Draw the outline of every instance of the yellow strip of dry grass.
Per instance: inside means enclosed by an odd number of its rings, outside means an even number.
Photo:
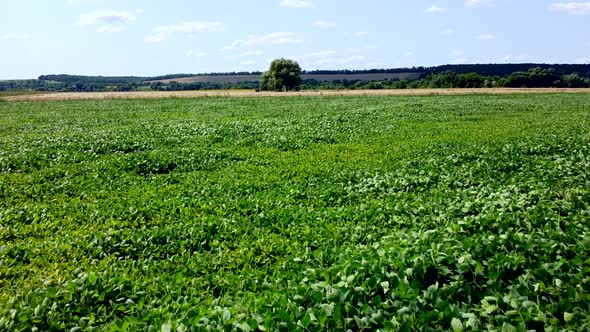
[[[392,90],[346,90],[338,91],[334,90],[318,91],[284,92],[257,92],[249,90],[228,90],[177,91],[169,92],[165,91],[143,92],[80,92],[25,95],[3,97],[4,101],[53,101],[76,100],[96,100],[119,99],[145,99],[178,98],[221,97],[274,97],[297,96],[402,96],[446,95],[490,94],[534,94],[557,93],[590,93],[590,89],[540,88],[482,88],[478,89],[414,89]]]

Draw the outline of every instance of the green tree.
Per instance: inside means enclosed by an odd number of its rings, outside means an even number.
[[[181,84],[179,82],[175,81],[170,81],[167,88],[168,91],[177,91],[181,90]]]
[[[262,74],[260,80],[260,91],[286,91],[297,90],[301,83],[301,75],[302,71],[300,65],[295,61],[281,58],[279,59],[273,60],[268,71]]]
[[[162,82],[158,81],[154,82],[153,81],[150,85],[150,88],[155,91],[159,91],[164,90],[164,84]]]
[[[453,87],[460,88],[479,88],[483,87],[486,81],[486,77],[478,74],[474,72],[470,72],[472,73],[461,74],[456,77]]]
[[[562,86],[569,88],[582,88],[587,87],[587,82],[581,77],[576,73],[575,73],[568,75],[564,75],[562,79]]]

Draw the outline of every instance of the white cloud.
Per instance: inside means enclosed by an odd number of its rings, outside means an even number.
[[[312,53],[297,57],[302,63],[306,63],[314,67],[335,67],[348,65],[362,61],[366,60],[366,56],[358,54],[343,54],[342,52],[330,51],[319,51],[321,52]]]
[[[146,42],[160,42],[166,40],[170,35],[177,34],[183,34],[190,35],[194,33],[203,32],[216,32],[223,31],[225,26],[220,22],[185,22],[180,24],[164,26],[157,27],[152,29],[152,35],[146,37]]]
[[[353,36],[358,37],[365,37],[369,35],[369,32],[365,31],[357,31],[359,32],[355,32],[354,31]]]
[[[575,63],[580,64],[590,64],[590,57],[583,57],[581,58],[577,58],[575,61]]]
[[[188,57],[203,57],[208,55],[208,53],[204,52],[196,52],[192,50],[191,50],[186,53],[187,58]]]
[[[326,50],[318,52],[310,53],[298,56],[292,56],[290,57],[301,63],[304,68],[313,69],[331,69],[354,68],[358,69],[375,67],[379,63],[380,59],[375,59],[373,55],[375,51],[373,48],[366,47],[357,49]]]
[[[105,25],[104,26],[100,26],[97,30],[97,32],[102,33],[117,33],[122,31],[123,29],[122,27]]]
[[[136,20],[136,16],[126,11],[104,10],[97,10],[90,13],[80,15],[77,25],[82,27],[91,26],[98,26],[97,31],[100,32],[119,32],[123,30],[123,26]]]
[[[244,61],[240,62],[240,65],[244,65],[247,66],[256,64],[256,61],[250,60],[246,61]]]
[[[462,50],[456,49],[458,50],[453,50],[449,55],[450,59],[451,59],[450,63],[453,64],[464,64],[469,62],[469,58],[466,56],[464,51]]]
[[[453,59],[451,63],[454,64],[465,64],[469,62],[469,60],[465,57],[460,57]]]
[[[445,29],[440,32],[441,35],[446,36],[451,36],[455,34],[455,31],[456,30],[448,28],[450,29]]]
[[[285,0],[281,1],[280,6],[284,7],[297,8],[309,8],[314,7],[312,1],[306,0]]]
[[[460,50],[456,50],[452,51],[450,55],[453,57],[460,57],[464,56],[464,51]]]
[[[528,58],[528,56],[524,55],[513,55],[509,54],[501,58],[501,61],[512,62],[519,62],[526,61]]]
[[[94,2],[96,2],[96,0],[67,0],[68,4],[73,5],[78,4],[82,4],[86,5],[91,4]]]
[[[293,32],[275,32],[264,35],[250,35],[247,39],[243,40],[235,40],[232,44],[227,46],[222,49],[224,50],[229,50],[234,49],[245,46],[266,45],[291,44],[299,43],[303,41],[303,37]]]
[[[246,51],[241,53],[240,56],[241,57],[255,56],[259,56],[263,55],[263,52],[258,50],[249,50],[251,51]]]
[[[487,41],[496,39],[496,36],[493,34],[489,34],[489,33],[487,34],[482,34],[478,36],[477,37],[478,40],[483,41]]]
[[[338,25],[335,24],[337,23],[331,22],[320,20],[319,20],[312,23],[312,26],[316,28],[326,29],[330,28],[334,28]]]
[[[448,11],[447,8],[445,8],[433,5],[433,6],[430,7],[426,9],[426,12],[431,13],[444,13]]]
[[[5,33],[7,34],[0,35],[0,39],[3,40],[20,40],[29,39],[32,37],[28,34],[24,33]]]
[[[565,12],[571,15],[590,15],[590,2],[559,2],[557,3],[551,3],[550,9],[554,11]]]
[[[465,6],[468,7],[477,7],[485,5],[489,5],[493,3],[493,0],[466,0],[465,2]]]

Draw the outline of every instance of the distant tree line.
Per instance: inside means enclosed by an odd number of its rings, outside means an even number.
[[[257,81],[231,83],[209,82],[180,83],[175,81],[172,81],[168,83],[158,82],[153,82],[149,84],[149,89],[156,91],[179,91],[202,90],[219,90],[242,89],[246,89],[250,90],[258,88],[259,84]]]
[[[342,80],[330,81],[304,80],[300,88],[304,90],[315,89],[337,90],[348,89],[406,89],[429,88],[433,89],[440,88],[490,88],[499,87],[518,88],[522,87],[535,88],[549,87],[566,88],[581,88],[590,87],[590,75],[586,76],[582,76],[577,73],[564,74],[559,72],[553,68],[544,69],[541,67],[535,67],[523,72],[516,72],[512,73],[506,77],[496,75],[492,76],[482,75],[474,72],[461,74],[451,70],[444,71],[439,73],[435,72],[431,73],[424,77],[417,80],[402,80],[396,79],[366,82],[357,80]]]
[[[379,81],[339,80],[329,81],[305,80],[301,82],[300,89],[393,89],[420,88],[476,88],[509,87],[556,87],[571,88],[590,87],[590,65],[580,65],[570,64],[558,65],[536,64],[476,64],[472,65],[449,65],[434,67],[420,67],[389,69],[362,70],[301,71],[306,74],[342,74],[397,73],[421,73],[417,80],[403,80],[395,79]],[[22,80],[0,81],[0,91],[16,90],[70,92],[135,91],[149,90],[166,91],[228,89],[260,89],[258,78],[259,72],[232,72],[234,73],[190,74],[179,74],[151,77],[122,76],[118,77],[66,75],[44,75],[35,80]],[[202,82],[182,83],[169,80],[194,76],[231,76],[234,75],[254,75],[256,81],[233,83]],[[168,79],[168,83],[157,82]]]
[[[550,67],[546,69],[542,67],[535,67],[527,70],[514,72],[505,77],[497,75],[491,76],[482,75],[474,72],[462,74],[449,70],[439,73],[432,73],[419,81],[411,82],[408,87],[427,88],[485,88],[502,87],[517,88],[521,87],[534,88],[550,87],[569,88],[575,88],[590,87],[590,77],[586,77],[582,76],[578,73],[561,73],[554,68]]]
[[[379,69],[357,70],[346,70],[348,69],[340,70],[319,70],[303,71],[302,74],[318,75],[325,74],[338,74],[342,75],[351,74],[376,74],[385,73],[389,74],[408,73],[421,73],[430,72],[431,70],[435,70],[436,67],[429,68],[425,67],[407,67],[405,68]]]
[[[430,67],[410,67],[404,68],[382,69],[358,70],[325,70],[303,71],[303,74],[358,74],[381,73],[420,73],[426,76],[432,73],[438,73],[448,71],[453,71],[458,74],[475,73],[485,76],[499,76],[506,77],[515,72],[525,72],[532,68],[538,67],[544,69],[552,68],[561,73],[577,73],[583,76],[590,77],[590,64],[544,64],[525,63],[521,64],[467,64],[445,65]]]
[[[50,82],[73,83],[101,83],[110,84],[123,83],[140,82],[145,81],[146,77],[126,76],[93,76],[71,75],[67,75],[62,74],[58,75],[43,75],[38,78],[39,81]]]
[[[564,74],[578,73],[580,76],[590,77],[590,64],[546,64],[524,63],[522,64],[469,64],[447,65],[427,68],[426,73],[438,73],[451,70],[458,74],[475,73],[485,76],[496,76],[507,77],[516,72],[526,72],[530,69],[535,68],[548,69],[553,68],[556,72]]]

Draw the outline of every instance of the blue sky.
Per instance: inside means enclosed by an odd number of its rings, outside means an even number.
[[[265,70],[272,58],[286,57],[298,60],[304,69],[355,69],[427,66],[454,63],[504,63],[511,62],[590,63],[590,1],[514,0],[364,0],[259,0],[255,1],[221,0],[214,1],[186,0],[150,1],[144,0],[6,0],[0,12],[0,79],[33,78],[42,74],[59,73],[93,75],[157,75],[162,74]]]

